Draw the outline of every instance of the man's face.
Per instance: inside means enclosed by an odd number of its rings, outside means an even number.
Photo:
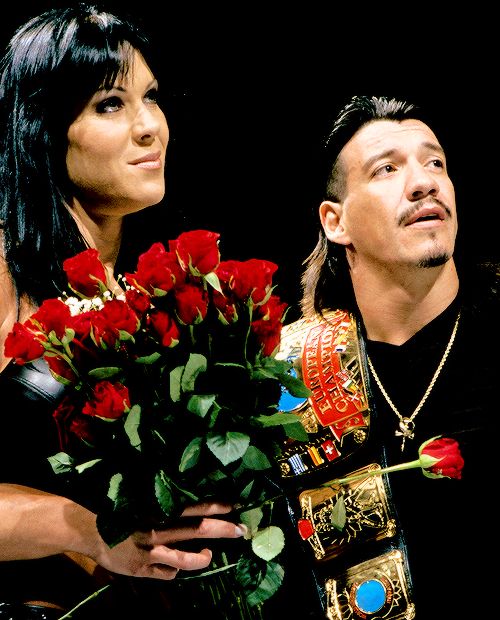
[[[457,230],[457,223],[454,187],[448,175],[444,153],[436,137],[429,127],[421,121],[408,119],[400,122],[383,120],[372,122],[358,130],[341,151],[340,162],[345,175],[345,191],[339,203],[322,203],[320,215],[327,236],[331,241],[348,246],[351,264],[379,267],[418,266],[426,267],[442,264],[450,258],[453,252]]]

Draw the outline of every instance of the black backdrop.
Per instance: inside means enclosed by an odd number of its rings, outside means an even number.
[[[316,159],[320,140],[336,107],[354,93],[397,95],[432,107],[436,116],[434,130],[446,146],[460,212],[460,234],[472,255],[500,255],[497,239],[499,216],[496,154],[498,139],[498,107],[493,94],[497,71],[494,60],[494,19],[485,12],[454,9],[452,29],[449,18],[415,9],[393,19],[395,7],[351,8],[331,2],[326,10],[303,3],[254,3],[132,2],[123,0],[109,3],[138,16],[153,35],[163,58],[160,87],[171,86],[176,94],[170,118],[171,138],[165,225],[168,229],[169,208],[183,209],[189,228],[203,228],[220,232],[223,259],[267,258],[279,264],[276,280],[279,294],[296,310],[300,292],[299,283],[302,262],[316,242],[319,190]],[[10,16],[2,15],[1,43],[5,45],[14,28],[32,15],[62,2],[26,1],[10,8]]]

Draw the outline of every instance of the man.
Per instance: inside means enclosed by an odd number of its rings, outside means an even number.
[[[302,319],[284,328],[280,356],[298,360],[295,367],[313,393],[306,403],[283,398],[282,409],[299,413],[312,441],[291,443],[280,462],[284,476],[296,485],[295,519],[300,536],[312,559],[325,615],[331,620],[366,618],[437,620],[488,617],[496,606],[490,564],[495,562],[494,480],[492,474],[496,435],[498,363],[493,353],[500,346],[496,270],[459,268],[455,248],[458,226],[454,187],[448,173],[444,150],[422,111],[412,104],[383,97],[356,96],[341,110],[325,143],[325,157],[328,168],[325,199],[319,206],[320,231],[318,244],[307,260],[303,279]],[[465,463],[460,479],[430,480],[419,468],[342,483],[336,481],[355,472],[417,460],[420,445],[440,435],[457,441]]]

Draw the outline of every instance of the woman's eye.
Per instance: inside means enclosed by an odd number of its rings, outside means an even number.
[[[96,109],[98,113],[108,113],[116,111],[124,105],[122,101],[119,97],[113,96],[115,97],[110,97],[100,102],[96,105]]]
[[[158,89],[156,88],[152,88],[146,93],[145,98],[146,100],[153,103],[158,103]]]

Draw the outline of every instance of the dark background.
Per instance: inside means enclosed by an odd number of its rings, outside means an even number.
[[[320,8],[313,3],[257,3],[129,2],[124,0],[107,4],[138,17],[152,34],[163,60],[160,78],[161,89],[172,88],[174,105],[168,117],[171,131],[165,223],[168,231],[169,209],[182,209],[189,228],[203,228],[221,233],[222,259],[264,258],[278,263],[277,291],[296,311],[300,292],[301,263],[316,244],[318,220],[316,210],[322,195],[317,160],[321,138],[338,106],[354,94],[385,94],[406,98],[432,109],[435,116],[433,128],[447,150],[450,172],[455,184],[460,221],[460,238],[471,258],[500,255],[497,233],[499,224],[497,147],[499,109],[495,96],[497,76],[494,18],[480,7],[455,9],[453,15],[438,16],[432,8],[407,8],[407,14],[397,13],[399,6],[351,7],[331,2]],[[0,43],[4,46],[16,27],[37,12],[66,2],[25,1],[2,16]],[[60,97],[64,105],[64,85]]]

